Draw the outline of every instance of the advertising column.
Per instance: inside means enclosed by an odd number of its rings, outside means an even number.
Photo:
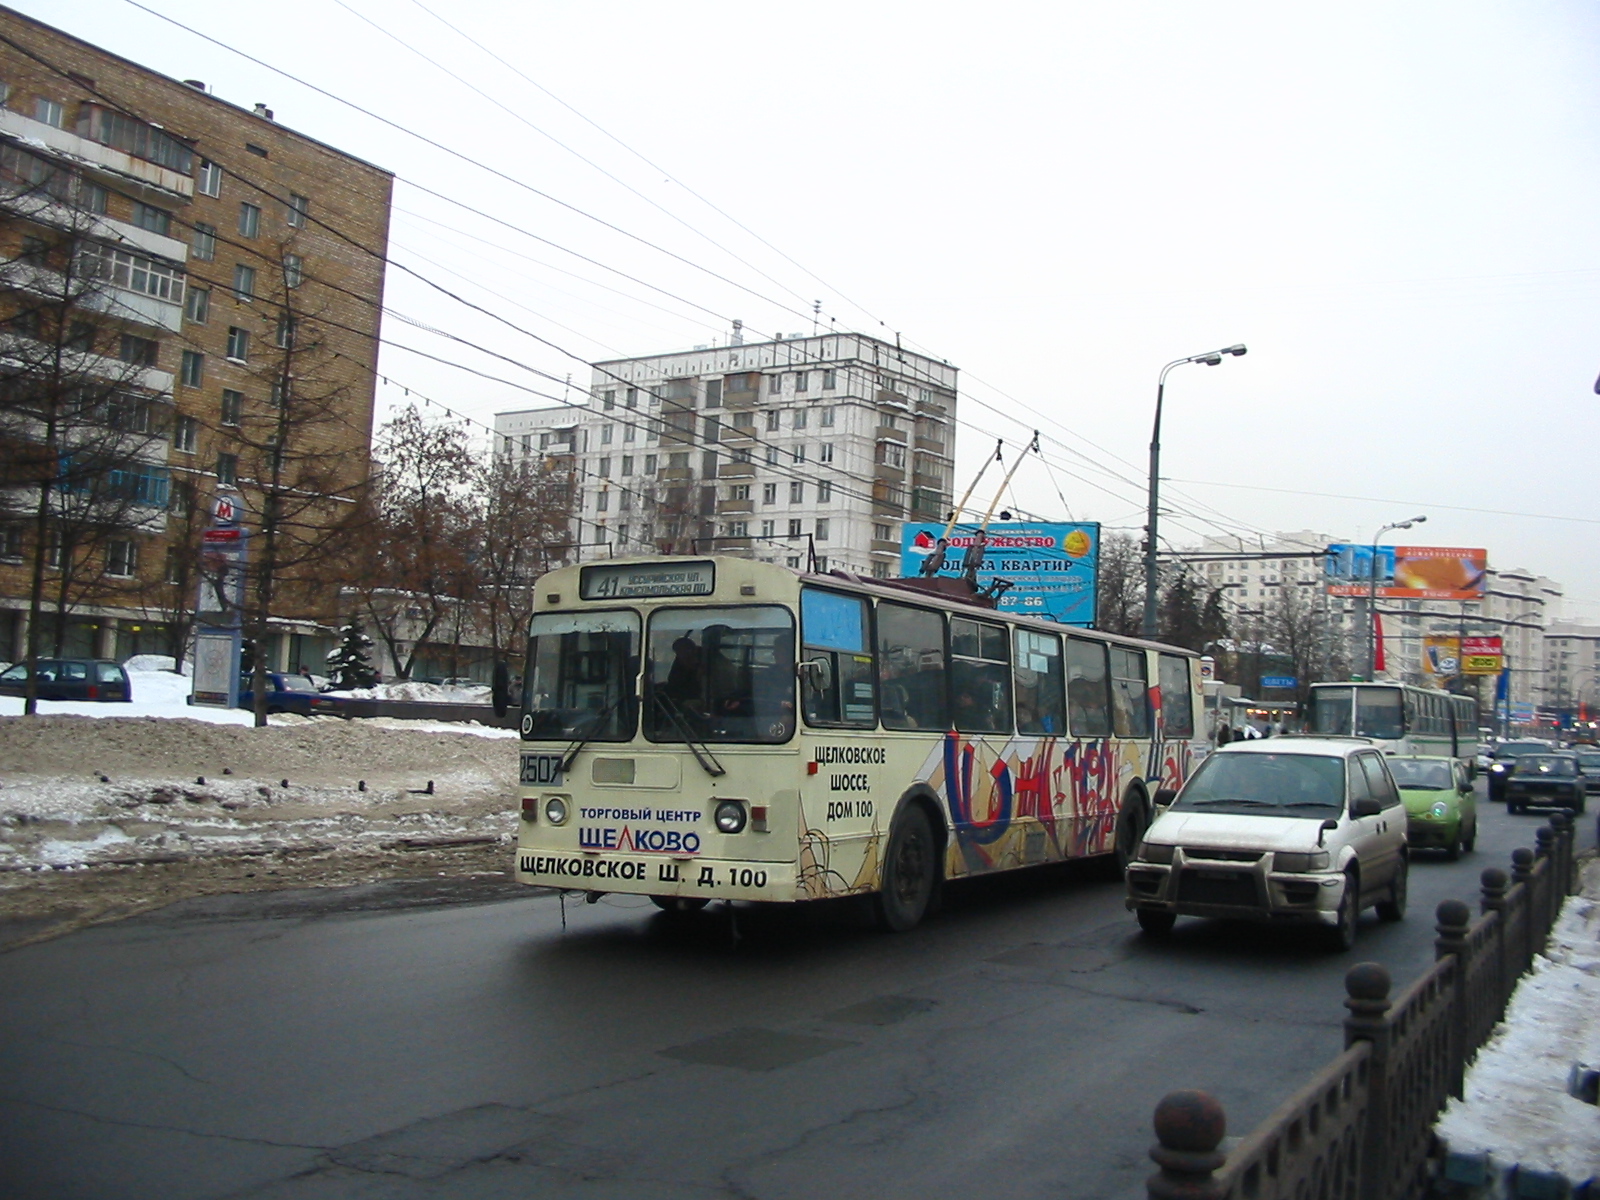
[[[202,535],[201,579],[196,606],[196,630],[191,703],[236,708],[239,697],[242,607],[249,533],[239,524],[243,509],[238,499],[225,494],[217,496],[212,524]]]

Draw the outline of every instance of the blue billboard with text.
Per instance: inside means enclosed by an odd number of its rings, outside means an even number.
[[[980,589],[992,588],[996,579],[1009,581],[1012,586],[999,597],[1000,610],[1036,616],[1069,625],[1091,627],[1096,617],[1097,562],[1100,539],[1099,523],[1036,523],[1008,522],[989,525],[984,561],[975,578]],[[937,552],[944,524],[906,523],[902,527],[902,574],[910,578],[920,575],[929,556]],[[955,578],[962,574],[963,559],[979,533],[977,525],[957,525],[951,532],[939,576]]]

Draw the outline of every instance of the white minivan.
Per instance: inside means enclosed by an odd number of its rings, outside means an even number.
[[[1333,946],[1347,950],[1355,941],[1360,912],[1371,904],[1384,920],[1399,921],[1404,915],[1407,888],[1406,809],[1381,753],[1366,739],[1352,737],[1288,736],[1229,744],[1208,757],[1147,831],[1126,871],[1127,903],[1148,935],[1166,935],[1180,914],[1326,926]]]

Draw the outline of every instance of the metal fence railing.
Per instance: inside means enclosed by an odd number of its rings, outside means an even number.
[[[1510,876],[1496,867],[1482,871],[1480,913],[1475,921],[1467,903],[1447,899],[1436,909],[1436,963],[1399,995],[1391,997],[1391,977],[1379,963],[1359,963],[1346,973],[1345,1049],[1227,1154],[1219,1152],[1226,1122],[1221,1104],[1203,1091],[1170,1092],[1155,1109],[1156,1144],[1149,1152],[1161,1170],[1146,1182],[1151,1200],[1421,1200],[1431,1185],[1432,1124],[1452,1094],[1460,1097],[1467,1067],[1499,1021],[1521,976],[1529,969],[1576,884],[1575,835],[1571,818],[1558,814],[1536,832],[1536,848],[1514,851]]]

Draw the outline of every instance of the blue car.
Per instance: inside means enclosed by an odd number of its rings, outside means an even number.
[[[343,700],[322,694],[314,683],[302,676],[268,671],[267,678],[266,712],[271,713],[292,713],[302,715],[347,715]],[[252,676],[241,678],[238,708],[254,710],[254,693],[252,687]]]

